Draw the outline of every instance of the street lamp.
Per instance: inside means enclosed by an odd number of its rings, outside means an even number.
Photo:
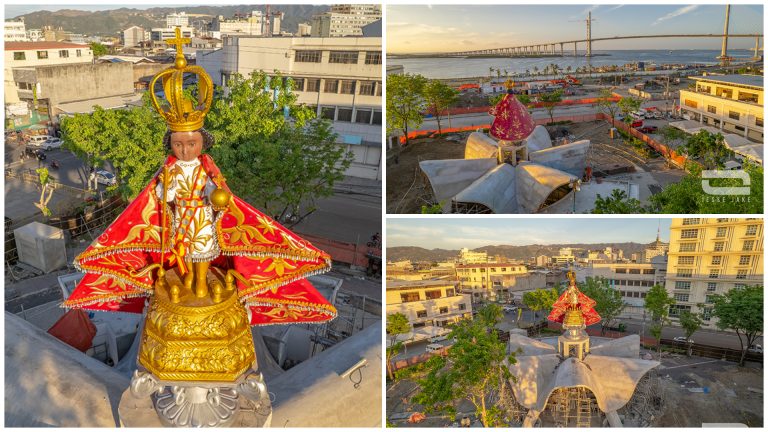
[[[581,179],[578,179],[574,180],[569,183],[569,189],[570,187],[573,191],[573,212],[571,213],[575,214],[576,212],[576,192],[580,191]]]

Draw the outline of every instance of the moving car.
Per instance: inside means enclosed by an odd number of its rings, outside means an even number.
[[[763,353],[763,349],[761,345],[757,344],[755,345],[753,345],[748,348],[748,352],[751,352],[761,354]]]
[[[448,339],[448,334],[443,334],[445,335],[434,336],[429,339],[430,343],[434,343],[446,340]]]
[[[44,144],[49,140],[54,138],[48,135],[36,135],[34,136],[30,136],[27,141],[27,146],[38,147],[44,147]]]
[[[427,353],[440,353],[447,348],[442,345],[432,343],[427,345],[426,350]]]
[[[693,343],[695,342],[691,339],[687,339],[683,336],[678,336],[680,337],[674,337],[674,341],[684,343]]]
[[[56,137],[51,137],[51,138],[44,142],[41,146],[43,148],[47,151],[50,151],[61,147],[63,143],[61,139]]]
[[[28,146],[27,146],[22,154],[22,159],[30,158],[34,158],[39,160],[41,161],[45,160],[47,156],[46,155],[43,151],[42,149],[35,149]]]
[[[513,306],[503,306],[503,311],[506,312],[515,312],[517,311],[517,307]]]
[[[95,173],[97,183],[102,184],[109,186],[115,185],[117,181],[115,175],[107,171],[103,170],[100,170]]]

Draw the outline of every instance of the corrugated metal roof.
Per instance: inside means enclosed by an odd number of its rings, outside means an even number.
[[[731,75],[718,75],[696,76],[689,77],[692,79],[711,81],[750,86],[757,87],[761,89],[763,88],[763,76],[749,75],[729,74]]]

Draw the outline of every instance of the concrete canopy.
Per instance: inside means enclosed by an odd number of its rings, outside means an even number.
[[[515,168],[507,164],[501,164],[490,170],[454,197],[454,201],[458,203],[470,203],[481,204],[487,207],[494,213],[518,213],[518,208],[515,191],[516,179],[516,172]]]
[[[581,140],[572,143],[531,152],[529,152],[529,161],[560,170],[579,177],[582,176],[587,165],[587,156],[591,142],[588,140]]]
[[[473,159],[496,158],[498,151],[498,143],[486,134],[479,132],[474,132],[469,135],[466,142],[464,159]]]
[[[523,140],[523,144],[527,145],[528,151],[531,152],[535,152],[541,150],[547,149],[552,147],[551,138],[546,128],[542,125],[538,125],[528,137]]]
[[[537,164],[531,163],[520,163],[517,168],[517,177],[516,181],[517,191],[517,200],[520,213],[537,213],[542,205],[553,191],[561,186],[566,185],[577,179],[577,177],[560,170]]]
[[[496,157],[485,159],[473,159],[437,160],[421,161],[419,164],[421,170],[427,177],[436,199],[446,213],[450,211],[450,207],[451,199],[491,169],[497,166]]]

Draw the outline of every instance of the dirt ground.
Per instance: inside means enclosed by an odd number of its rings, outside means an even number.
[[[742,368],[734,363],[699,357],[687,357],[683,355],[674,355],[670,357],[662,357],[662,366],[648,373],[640,385],[653,385],[660,393],[661,406],[636,416],[629,408],[637,399],[638,391],[627,406],[618,412],[626,427],[701,427],[702,423],[738,423],[753,427],[763,427],[763,377],[762,364],[748,364]],[[426,414],[426,419],[418,424],[409,424],[406,419],[414,412],[423,412],[423,407],[411,401],[420,389],[414,380],[404,379],[395,383],[387,382],[386,403],[387,421],[397,427],[448,427],[456,423],[447,416],[436,413]],[[458,420],[465,415],[475,422],[474,407],[466,401],[461,401],[456,407]],[[554,427],[546,415],[542,415],[543,426]],[[601,419],[595,418],[595,426],[599,426]]]
[[[603,120],[547,127],[554,141],[566,135],[570,141],[585,139],[589,139],[592,144],[587,158],[588,165],[592,166],[594,175],[608,177],[618,174],[636,172],[650,172],[656,184],[650,185],[652,192],[656,193],[668,184],[676,182],[684,175],[684,171],[668,166],[663,157],[653,153],[648,157],[641,155],[619,138],[611,139],[609,134],[610,124]],[[469,132],[463,132],[436,138],[423,138],[411,140],[409,145],[401,150],[397,165],[392,157],[387,159],[387,213],[421,213],[422,206],[432,204],[432,192],[418,166],[419,162],[424,160],[457,159],[463,158],[465,145]]]

